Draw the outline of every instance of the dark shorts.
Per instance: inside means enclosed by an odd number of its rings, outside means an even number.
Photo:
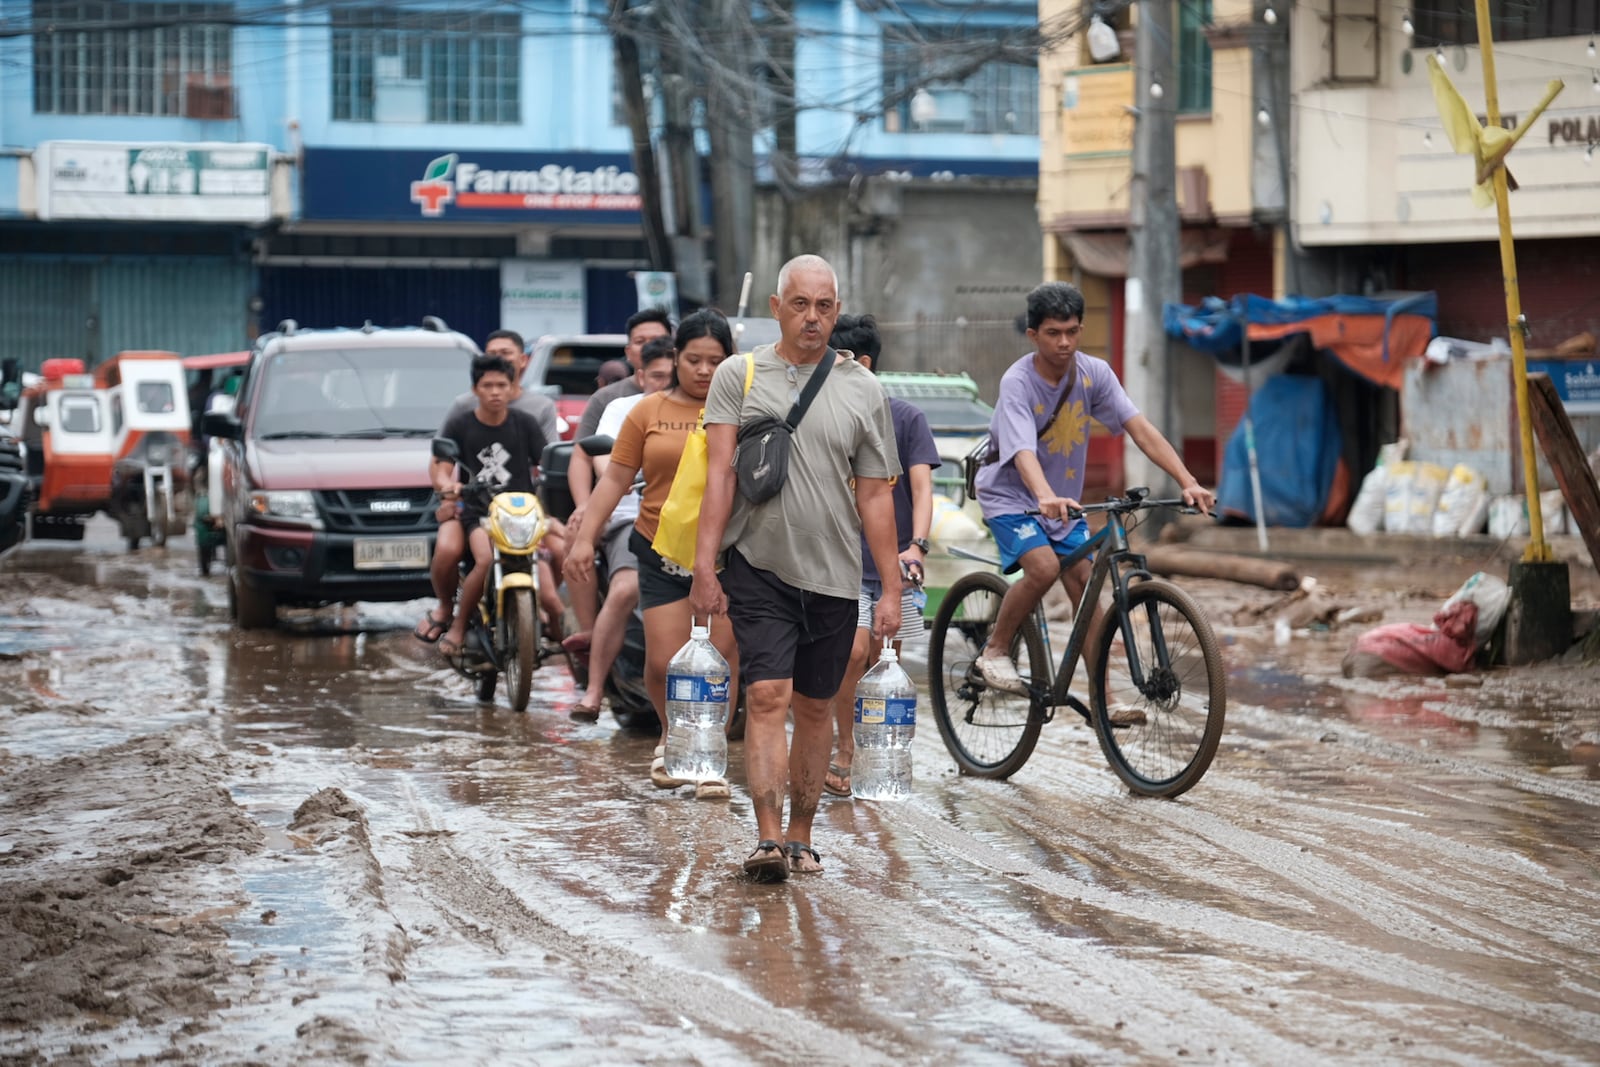
[[[837,693],[847,667],[855,635],[857,612],[857,600],[827,596],[794,588],[770,572],[753,567],[737,551],[730,548],[721,578],[735,639],[739,644],[741,672],[744,684],[792,678],[795,693],[816,700],[829,700]]]
[[[634,527],[629,535],[628,546],[637,560],[640,608],[644,610],[676,603],[689,597],[692,584],[692,576],[669,573],[670,565],[652,548],[650,542]]]

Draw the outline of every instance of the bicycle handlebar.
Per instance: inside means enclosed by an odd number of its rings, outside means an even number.
[[[1184,514],[1206,514],[1200,508],[1189,504],[1181,498],[1173,499],[1154,499],[1130,496],[1114,497],[1100,504],[1083,505],[1078,508],[1067,508],[1068,517],[1075,520],[1092,513],[1116,512],[1123,513],[1156,508],[1169,508]],[[1031,509],[1023,513],[1030,516],[1039,516],[1043,513],[1037,509]]]

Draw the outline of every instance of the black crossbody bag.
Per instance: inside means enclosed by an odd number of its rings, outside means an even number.
[[[794,432],[828,376],[837,358],[835,351],[830,346],[798,399],[784,419],[764,416],[740,426],[733,461],[738,491],[751,503],[760,504],[776,496],[786,483]]]

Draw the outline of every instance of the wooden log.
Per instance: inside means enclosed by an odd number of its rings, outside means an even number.
[[[1546,373],[1530,373],[1528,379],[1531,419],[1543,450],[1569,510],[1588,549],[1592,563],[1600,570],[1600,490],[1555,387]]]
[[[1291,565],[1278,561],[1194,550],[1178,546],[1169,545],[1149,548],[1145,553],[1148,569],[1153,573],[1171,576],[1214,578],[1289,592],[1299,587],[1300,577]]]

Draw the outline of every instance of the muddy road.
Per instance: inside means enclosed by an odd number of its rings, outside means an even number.
[[[744,882],[737,865],[756,837],[737,743],[730,757],[731,802],[653,789],[646,774],[654,739],[567,719],[575,695],[562,667],[545,667],[529,713],[483,706],[408,633],[424,604],[291,613],[274,632],[238,634],[229,627],[221,578],[199,578],[189,541],[128,555],[96,525],[86,545],[30,545],[0,562],[0,1013],[0,1063],[1017,1063],[1593,1063],[1600,1059],[1599,671],[1571,664],[1427,683],[1342,680],[1337,664],[1354,633],[1306,634],[1278,647],[1267,624],[1234,625],[1256,594],[1220,584],[1188,582],[1214,613],[1230,666],[1229,732],[1206,780],[1176,803],[1132,798],[1107,768],[1089,728],[1057,719],[1022,772],[1003,784],[958,777],[927,714],[916,743],[917,797],[896,806],[825,799],[816,838],[827,872],[772,887]],[[1324,588],[1380,603],[1389,619],[1425,619],[1467,572],[1329,573]]]

